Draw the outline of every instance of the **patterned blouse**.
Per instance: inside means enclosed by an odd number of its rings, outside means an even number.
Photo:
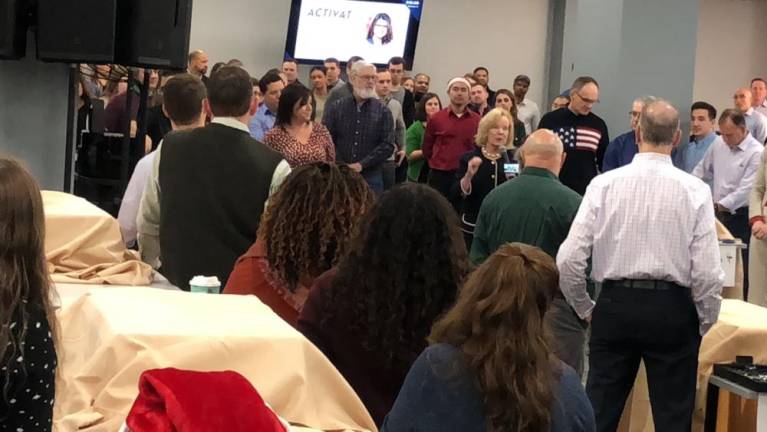
[[[57,364],[57,358],[50,327],[45,312],[39,307],[30,303],[27,306],[28,319],[24,339],[18,348],[8,346],[4,358],[0,360],[0,432],[29,432],[50,431],[52,427],[52,417],[55,392],[55,379]],[[18,321],[10,321],[10,330],[17,335],[22,331]]]
[[[335,149],[330,135],[326,127],[320,123],[313,123],[312,131],[307,143],[301,143],[280,126],[277,126],[268,131],[264,138],[264,143],[268,146],[282,154],[285,159],[292,168],[316,162],[335,162]]]

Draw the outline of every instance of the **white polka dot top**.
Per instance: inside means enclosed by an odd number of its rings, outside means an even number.
[[[5,357],[0,363],[0,432],[35,432],[50,431],[52,427],[52,415],[55,393],[55,374],[57,359],[48,322],[42,309],[29,305],[28,309],[29,315],[26,335],[21,347],[12,353],[10,345]],[[11,331],[20,332],[17,322],[11,321]],[[7,388],[7,395],[2,391]]]

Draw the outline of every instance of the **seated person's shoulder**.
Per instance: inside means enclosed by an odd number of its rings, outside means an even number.
[[[428,347],[424,350],[423,354],[428,362],[436,364],[450,362],[460,359],[461,351],[452,345],[445,343],[438,343]]]
[[[428,386],[433,389],[438,388],[442,388],[448,384],[451,388],[456,386],[460,387],[469,386],[470,380],[470,374],[465,360],[460,350],[449,344],[443,343],[439,343],[427,347],[418,357],[415,361],[409,373],[418,379],[421,383],[429,382]]]
[[[554,363],[554,368],[559,374],[559,381],[561,388],[571,390],[582,390],[582,385],[581,380],[573,368],[566,364],[558,360]]]
[[[557,361],[559,364],[554,366],[559,376],[559,386],[555,395],[555,409],[553,413],[553,419],[552,431],[559,430],[591,431],[595,429],[595,425],[593,409],[585,392],[580,378],[574,370],[569,366]]]

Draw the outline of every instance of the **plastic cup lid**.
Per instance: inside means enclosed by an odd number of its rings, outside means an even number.
[[[191,285],[198,286],[211,287],[220,286],[221,284],[219,280],[216,276],[194,276],[189,283]]]

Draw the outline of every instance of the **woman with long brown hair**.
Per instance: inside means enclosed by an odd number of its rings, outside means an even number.
[[[436,113],[442,109],[441,101],[438,95],[434,93],[426,93],[422,97],[416,108],[415,122],[406,130],[406,154],[408,158],[408,180],[412,182],[426,183],[428,176],[428,164],[425,160],[422,149],[423,140],[428,120]]]
[[[516,99],[511,91],[507,89],[500,89],[496,91],[495,108],[502,108],[510,112],[514,121],[513,125],[514,135],[513,145],[516,147],[521,147],[524,143],[527,137],[524,123],[519,120],[518,115],[518,111]]]
[[[471,275],[461,290],[455,305],[433,328],[429,340],[432,345],[423,352],[415,362],[408,375],[398,397],[381,430],[387,432],[410,430],[427,431],[459,430],[463,432],[526,432],[595,431],[593,411],[576,372],[552,356],[543,318],[558,289],[558,273],[555,261],[539,248],[512,242],[501,247]]]
[[[44,213],[41,195],[35,180],[17,161],[0,156],[0,423],[2,430],[17,431],[37,431],[50,430],[52,425],[52,408],[55,392],[55,371],[57,364],[54,340],[55,320],[49,291],[50,287],[44,252]]]
[[[360,218],[372,205],[374,195],[361,175],[344,165],[340,166],[326,163],[316,163],[296,168],[271,198],[261,220],[255,244],[237,261],[224,289],[224,294],[254,294],[289,324],[295,326],[309,290],[315,278],[336,264],[344,253]]]

